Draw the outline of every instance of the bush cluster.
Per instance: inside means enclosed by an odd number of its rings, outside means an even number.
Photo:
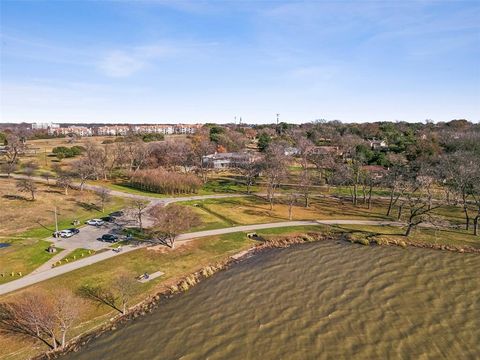
[[[74,146],[69,148],[64,146],[61,146],[53,148],[52,153],[56,155],[59,159],[67,158],[71,158],[76,156],[82,154],[85,149],[84,147],[80,146]]]

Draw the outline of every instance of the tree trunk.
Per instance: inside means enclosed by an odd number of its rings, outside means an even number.
[[[414,228],[414,224],[413,223],[409,223],[408,227],[406,231],[405,236],[408,237],[413,229]]]
[[[389,204],[386,216],[390,216],[393,205],[394,194],[395,188],[392,188],[391,191]]]
[[[403,207],[405,205],[401,204],[398,209],[397,220],[399,221],[401,218]]]
[[[464,205],[464,208],[463,208],[465,216],[465,229],[468,231],[470,227],[470,218],[468,213],[468,209],[466,205]]]
[[[62,330],[61,348],[63,349],[65,347],[66,341],[66,330]]]
[[[358,187],[357,183],[354,183],[353,200],[353,205],[356,206],[357,204],[357,199]]]
[[[477,215],[474,219],[473,228],[474,226],[474,235],[477,236],[479,235],[479,230],[478,232],[479,223],[478,225],[479,221],[480,215]]]
[[[371,208],[371,203],[372,193],[373,187],[374,186],[370,185],[368,196],[368,201],[367,199],[368,206],[369,211]]]

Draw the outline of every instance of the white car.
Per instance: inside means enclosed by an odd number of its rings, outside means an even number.
[[[100,226],[104,224],[104,221],[100,219],[91,219],[86,222],[86,224],[96,226]]]
[[[68,238],[74,235],[74,233],[72,231],[68,230],[63,230],[61,231],[60,232],[60,236],[64,238]]]

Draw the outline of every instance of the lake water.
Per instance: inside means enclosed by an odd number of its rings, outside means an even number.
[[[480,359],[480,256],[421,249],[404,249],[393,247],[368,247],[327,242],[320,242],[286,249],[275,249],[247,260],[201,283],[186,293],[169,300],[153,313],[128,324],[117,331],[103,335],[79,352],[67,355],[66,359],[112,359],[387,359]]]

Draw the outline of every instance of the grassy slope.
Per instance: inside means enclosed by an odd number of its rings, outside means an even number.
[[[0,249],[0,274],[4,274],[6,276],[0,277],[0,283],[4,283],[19,278],[17,273],[14,278],[10,276],[11,271],[16,273],[20,272],[24,275],[32,271],[47,261],[56,254],[49,254],[46,250],[50,244],[49,242],[43,240],[33,239],[26,239],[14,241],[10,247]],[[57,251],[61,251],[62,249],[57,248]]]

